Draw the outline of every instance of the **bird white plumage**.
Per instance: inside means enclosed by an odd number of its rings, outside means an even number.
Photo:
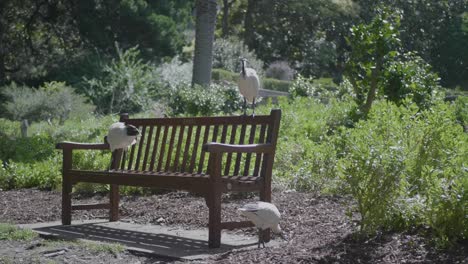
[[[240,94],[244,97],[244,115],[246,112],[246,101],[252,104],[252,108],[255,109],[255,101],[258,96],[260,88],[260,80],[255,70],[251,68],[246,68],[246,59],[242,58],[241,61],[241,71],[238,82],[238,86]]]
[[[265,246],[262,235],[262,231],[270,228],[274,233],[279,234],[284,240],[285,238],[279,224],[281,218],[281,214],[275,205],[267,202],[263,202],[259,202],[246,204],[242,207],[238,209],[242,215],[243,215],[253,222],[255,226],[259,229],[259,239],[258,246],[260,249],[260,244],[261,242],[265,248]]]
[[[139,134],[139,130],[135,127],[131,125],[128,125],[122,122],[116,122],[109,127],[108,135],[107,135],[106,139],[110,147],[111,151],[118,149],[125,149],[132,145],[136,143],[136,140]]]

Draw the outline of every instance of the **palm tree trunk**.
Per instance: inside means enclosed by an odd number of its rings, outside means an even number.
[[[197,85],[208,86],[211,82],[212,58],[213,57],[212,50],[213,50],[214,34],[216,20],[217,6],[217,0],[196,0],[196,32],[193,73],[192,81],[192,85],[199,84]]]

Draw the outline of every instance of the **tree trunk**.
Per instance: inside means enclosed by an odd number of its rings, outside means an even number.
[[[378,78],[379,78],[383,62],[383,57],[377,54],[376,65],[376,66],[372,72],[371,83],[369,91],[367,97],[366,101],[362,108],[362,112],[364,113],[364,116],[367,116],[371,108],[373,102],[375,98],[378,84]]]
[[[212,54],[214,38],[214,33],[216,20],[217,4],[216,0],[196,0],[196,33],[194,57],[193,64],[194,62],[193,70],[192,85],[199,84],[197,85],[208,86],[211,82],[212,60],[213,54]]]
[[[28,130],[29,124],[27,119],[23,119],[21,123],[21,134],[23,138],[26,138],[28,134]]]
[[[229,32],[229,27],[228,23],[229,17],[229,13],[230,5],[229,0],[223,0],[223,8],[222,27],[222,35],[225,39],[228,36]]]
[[[254,15],[256,7],[257,1],[259,0],[248,0],[246,13],[244,23],[244,40],[248,47],[252,49],[255,44],[254,41],[255,41],[254,34],[255,31],[254,26]]]

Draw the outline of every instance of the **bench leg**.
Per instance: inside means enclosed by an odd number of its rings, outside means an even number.
[[[210,248],[219,248],[221,244],[221,193],[218,191],[212,191],[212,193],[208,195],[207,203],[209,207],[209,241],[208,243]]]
[[[71,201],[72,185],[70,181],[67,177],[63,177],[62,184],[62,224],[65,225],[69,225],[71,224],[71,220],[72,206]]]
[[[110,206],[109,217],[109,221],[113,222],[114,221],[118,221],[119,217],[119,202],[120,198],[119,193],[119,186],[114,184],[111,184],[110,187]]]

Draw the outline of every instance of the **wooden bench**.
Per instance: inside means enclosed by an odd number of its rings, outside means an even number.
[[[139,127],[141,134],[138,142],[126,151],[116,150],[112,153],[112,162],[110,169],[96,170],[79,170],[73,168],[73,151],[86,149],[95,150],[109,150],[109,145],[105,143],[99,144],[64,142],[58,143],[56,148],[63,150],[62,216],[62,224],[71,225],[71,210],[109,209],[110,221],[118,221],[119,185],[163,188],[161,189],[185,190],[204,195],[209,211],[209,247],[219,247],[221,242],[221,230],[254,226],[249,221],[235,222],[221,222],[221,194],[228,192],[259,192],[260,200],[271,202],[271,177],[281,115],[279,108],[271,111],[270,115],[171,118],[129,118],[127,114],[122,114],[119,121]],[[71,205],[72,186],[79,182],[110,184],[110,204]],[[268,230],[264,235],[269,239]]]

